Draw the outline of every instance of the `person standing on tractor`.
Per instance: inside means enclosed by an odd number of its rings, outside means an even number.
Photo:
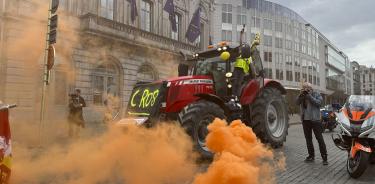
[[[239,100],[241,93],[241,87],[245,76],[250,74],[253,77],[257,76],[256,72],[255,67],[252,61],[252,53],[254,52],[254,48],[259,44],[260,39],[259,34],[256,34],[254,41],[252,43],[251,47],[247,44],[241,44],[240,51],[240,56],[236,59],[234,67],[233,76],[234,81],[233,82],[233,94],[235,98],[236,101],[240,101]],[[243,33],[243,31],[240,32]]]
[[[233,76],[233,94],[235,98],[236,101],[239,101],[239,98],[241,94],[241,85],[244,79],[245,75],[249,74],[249,67],[252,61],[252,59],[250,53],[250,46],[247,44],[243,44],[240,49],[241,49],[241,55],[236,59],[234,67]]]
[[[322,135],[323,129],[322,125],[320,122],[320,107],[323,99],[319,92],[313,91],[311,83],[303,83],[301,91],[296,101],[298,106],[300,104],[301,114],[301,118],[305,137],[308,151],[308,156],[305,160],[305,162],[314,162],[314,149],[312,137],[312,132],[314,132],[316,138],[319,144],[319,148],[323,161],[323,165],[328,165],[327,154],[326,146]]]

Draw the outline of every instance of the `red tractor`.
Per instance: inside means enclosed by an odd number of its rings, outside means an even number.
[[[251,73],[257,75],[250,75],[243,81],[242,92],[238,103],[233,103],[232,88],[232,80],[233,63],[239,55],[240,46],[232,47],[224,42],[204,52],[195,53],[192,58],[186,60],[190,65],[188,70],[182,70],[186,65],[181,64],[179,67],[179,77],[173,78],[166,80],[149,83],[138,83],[133,90],[130,98],[126,114],[140,124],[151,126],[155,123],[162,121],[178,121],[192,138],[197,150],[200,152],[203,158],[211,158],[212,154],[205,145],[205,138],[208,133],[207,126],[213,121],[215,117],[225,119],[229,122],[236,119],[240,119],[253,130],[262,142],[270,145],[275,148],[282,146],[288,133],[288,118],[287,105],[284,96],[287,92],[282,85],[277,81],[270,79],[265,79],[262,63],[256,46],[252,46],[252,56],[255,67]],[[222,60],[223,52],[226,52],[227,60]]]

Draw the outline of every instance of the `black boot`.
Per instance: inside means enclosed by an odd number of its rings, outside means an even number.
[[[323,165],[328,165],[328,160],[327,155],[322,155],[323,163]]]
[[[309,162],[313,162],[314,161],[314,157],[312,156],[308,156],[305,160],[304,162],[308,163]]]

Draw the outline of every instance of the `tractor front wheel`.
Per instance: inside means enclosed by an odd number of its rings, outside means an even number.
[[[214,103],[204,100],[200,100],[189,105],[183,109],[179,116],[179,120],[181,124],[192,138],[194,144],[196,149],[200,154],[203,159],[212,159],[213,155],[207,147],[205,143],[205,139],[208,134],[207,126],[212,123],[215,118],[225,119],[224,110]]]
[[[250,119],[251,125],[253,130],[258,137],[263,143],[270,144],[273,148],[277,148],[282,146],[284,141],[286,141],[286,137],[288,133],[288,129],[289,125],[288,123],[289,117],[288,119],[287,105],[285,99],[279,90],[271,87],[268,87],[263,89],[257,97],[253,104],[250,105]]]

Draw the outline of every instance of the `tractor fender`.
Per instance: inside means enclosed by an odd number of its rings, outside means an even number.
[[[216,104],[221,107],[224,111],[225,114],[228,118],[228,116],[230,113],[230,112],[229,108],[225,105],[225,101],[223,99],[216,95],[207,93],[197,93],[199,94],[195,94],[193,95],[199,98],[198,100],[202,99],[205,100],[212,102]]]
[[[272,87],[277,89],[282,93],[280,94],[285,95],[287,92],[285,88],[283,87],[281,83],[275,80],[269,79],[265,79],[264,82],[264,87]]]

